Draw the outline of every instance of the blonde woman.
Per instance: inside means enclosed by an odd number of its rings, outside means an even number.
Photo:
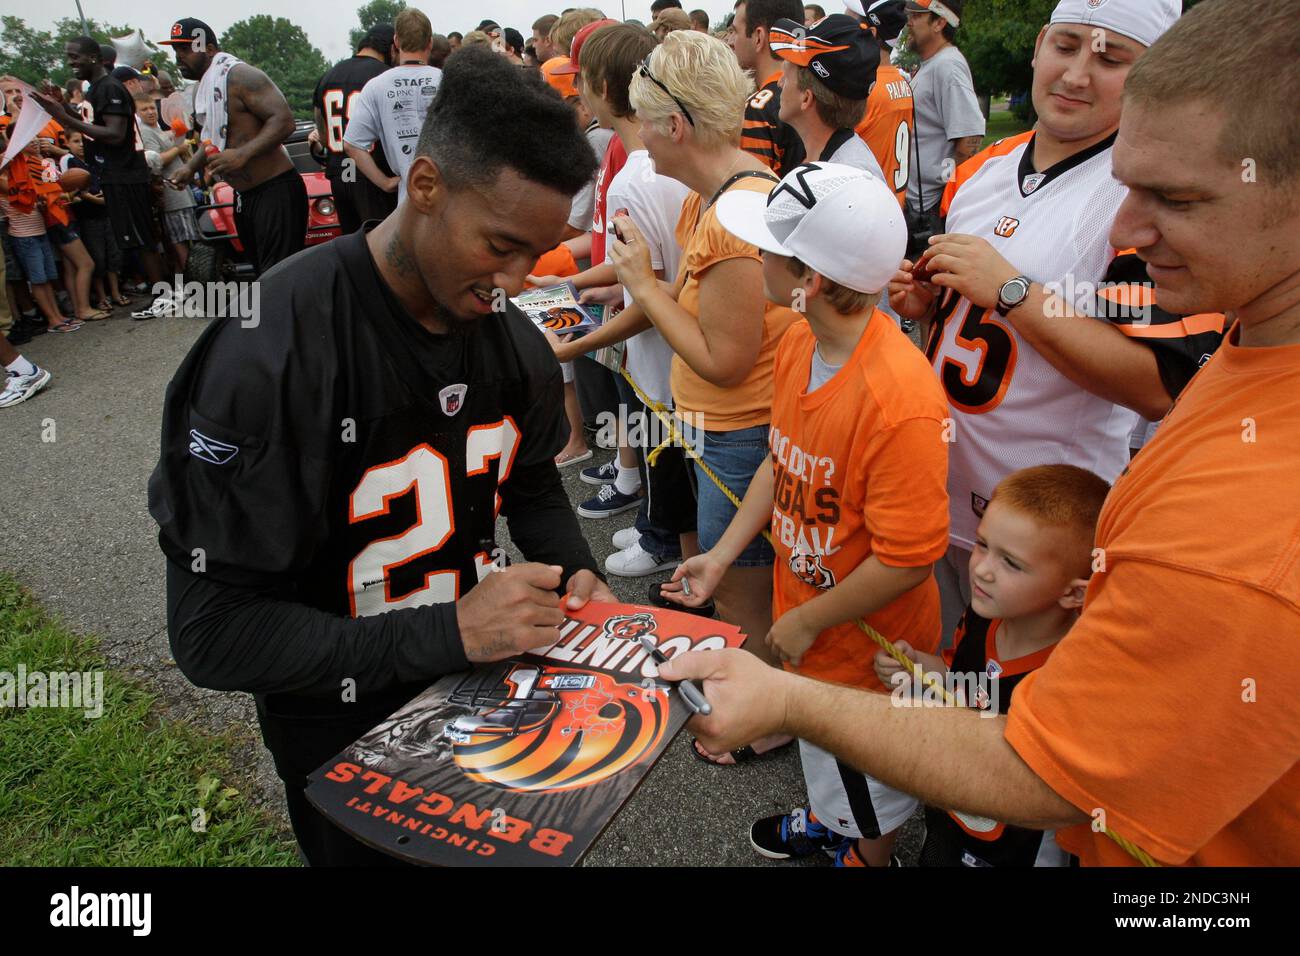
[[[780,337],[800,316],[765,301],[760,250],[734,237],[718,223],[714,205],[730,189],[769,193],[777,180],[761,161],[738,148],[744,109],[754,85],[723,41],[705,34],[686,30],[669,33],[633,74],[628,95],[642,124],[641,137],[658,173],[678,180],[692,190],[683,206],[676,237],[683,256],[674,288],[656,281],[645,239],[630,218],[616,216],[608,253],[626,290],[673,349],[671,385],[679,426],[710,468],[737,495],[742,497],[768,450],[773,358]],[[726,573],[714,594],[720,616],[748,633],[754,653],[772,662],[763,640],[771,626],[772,550],[764,540],[756,537]],[[737,509],[696,464],[699,547],[706,551],[717,543]],[[774,737],[713,760],[719,764],[740,761],[785,741]]]

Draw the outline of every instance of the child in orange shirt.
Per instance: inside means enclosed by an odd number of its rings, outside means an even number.
[[[895,641],[895,647],[953,692],[965,689],[964,704],[996,713],[1007,714],[1015,687],[1024,677],[1042,665],[1079,616],[1091,571],[1096,523],[1110,486],[1094,473],[1072,465],[1054,464],[1020,470],[1003,479],[996,487],[979,525],[970,564],[972,598],[955,633],[954,646],[939,657],[918,651],[904,641]],[[1066,866],[1070,856],[1056,845],[1052,831],[1029,830],[992,820],[927,806],[927,833],[920,860],[922,866]],[[874,661],[880,681],[899,689],[917,689],[895,658],[881,651]]]
[[[948,406],[924,356],[875,305],[906,247],[906,232],[897,200],[885,184],[869,173],[838,164],[816,163],[797,167],[768,195],[738,190],[717,201],[718,219],[729,231],[764,250],[765,296],[807,316],[787,332],[776,353],[769,458],[758,470],[737,515],[713,549],[684,563],[662,592],[678,603],[694,606],[709,597],[725,569],[754,534],[770,524],[776,556],[772,626],[766,642],[791,670],[821,679],[883,690],[873,670],[874,644],[854,623],[859,617],[887,636],[933,652],[940,640],[939,603],[931,564],[945,553],[948,526],[944,424]],[[834,853],[837,866],[890,865],[896,831],[919,805],[916,799],[852,770],[818,747],[799,741],[810,806],[755,822],[750,843],[764,857],[783,859],[824,851]]]

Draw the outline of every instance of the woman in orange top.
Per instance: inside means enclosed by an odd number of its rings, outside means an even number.
[[[623,285],[675,352],[671,376],[672,392],[682,430],[710,468],[740,497],[767,453],[774,355],[782,334],[800,318],[794,311],[765,302],[760,250],[728,233],[717,221],[713,203],[732,188],[769,192],[776,182],[762,162],[738,148],[744,107],[753,85],[724,43],[701,32],[677,31],[669,34],[633,76],[628,94],[642,124],[642,138],[658,172],[691,187],[676,231],[683,257],[672,291],[655,280],[646,243],[632,221],[616,216],[608,252]],[[771,625],[771,547],[758,537],[741,554],[715,593],[720,616],[749,633],[755,652],[768,657],[763,640]],[[707,551],[717,542],[735,513],[735,507],[696,466],[699,546]]]

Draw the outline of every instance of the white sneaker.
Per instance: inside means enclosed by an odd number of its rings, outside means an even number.
[[[5,387],[0,393],[0,407],[6,407],[18,404],[28,399],[47,386],[52,379],[51,372],[39,367],[35,367],[34,372],[26,375],[9,374],[5,382]]]
[[[610,555],[605,562],[605,568],[608,573],[624,577],[639,577],[674,568],[681,563],[679,558],[662,561],[642,549],[638,540],[629,547]]]
[[[616,531],[612,537],[612,543],[615,549],[619,551],[623,551],[635,544],[639,543],[640,537],[640,533],[634,526]]]
[[[177,304],[173,299],[170,293],[165,292],[159,296],[144,310],[132,312],[131,315],[134,320],[145,320],[160,317],[170,317],[178,313],[179,309]]]

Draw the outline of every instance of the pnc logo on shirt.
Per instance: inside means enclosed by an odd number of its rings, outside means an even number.
[[[1004,216],[999,219],[994,228],[995,235],[1005,238],[1013,236],[1020,223],[1018,219],[1011,217]]]

